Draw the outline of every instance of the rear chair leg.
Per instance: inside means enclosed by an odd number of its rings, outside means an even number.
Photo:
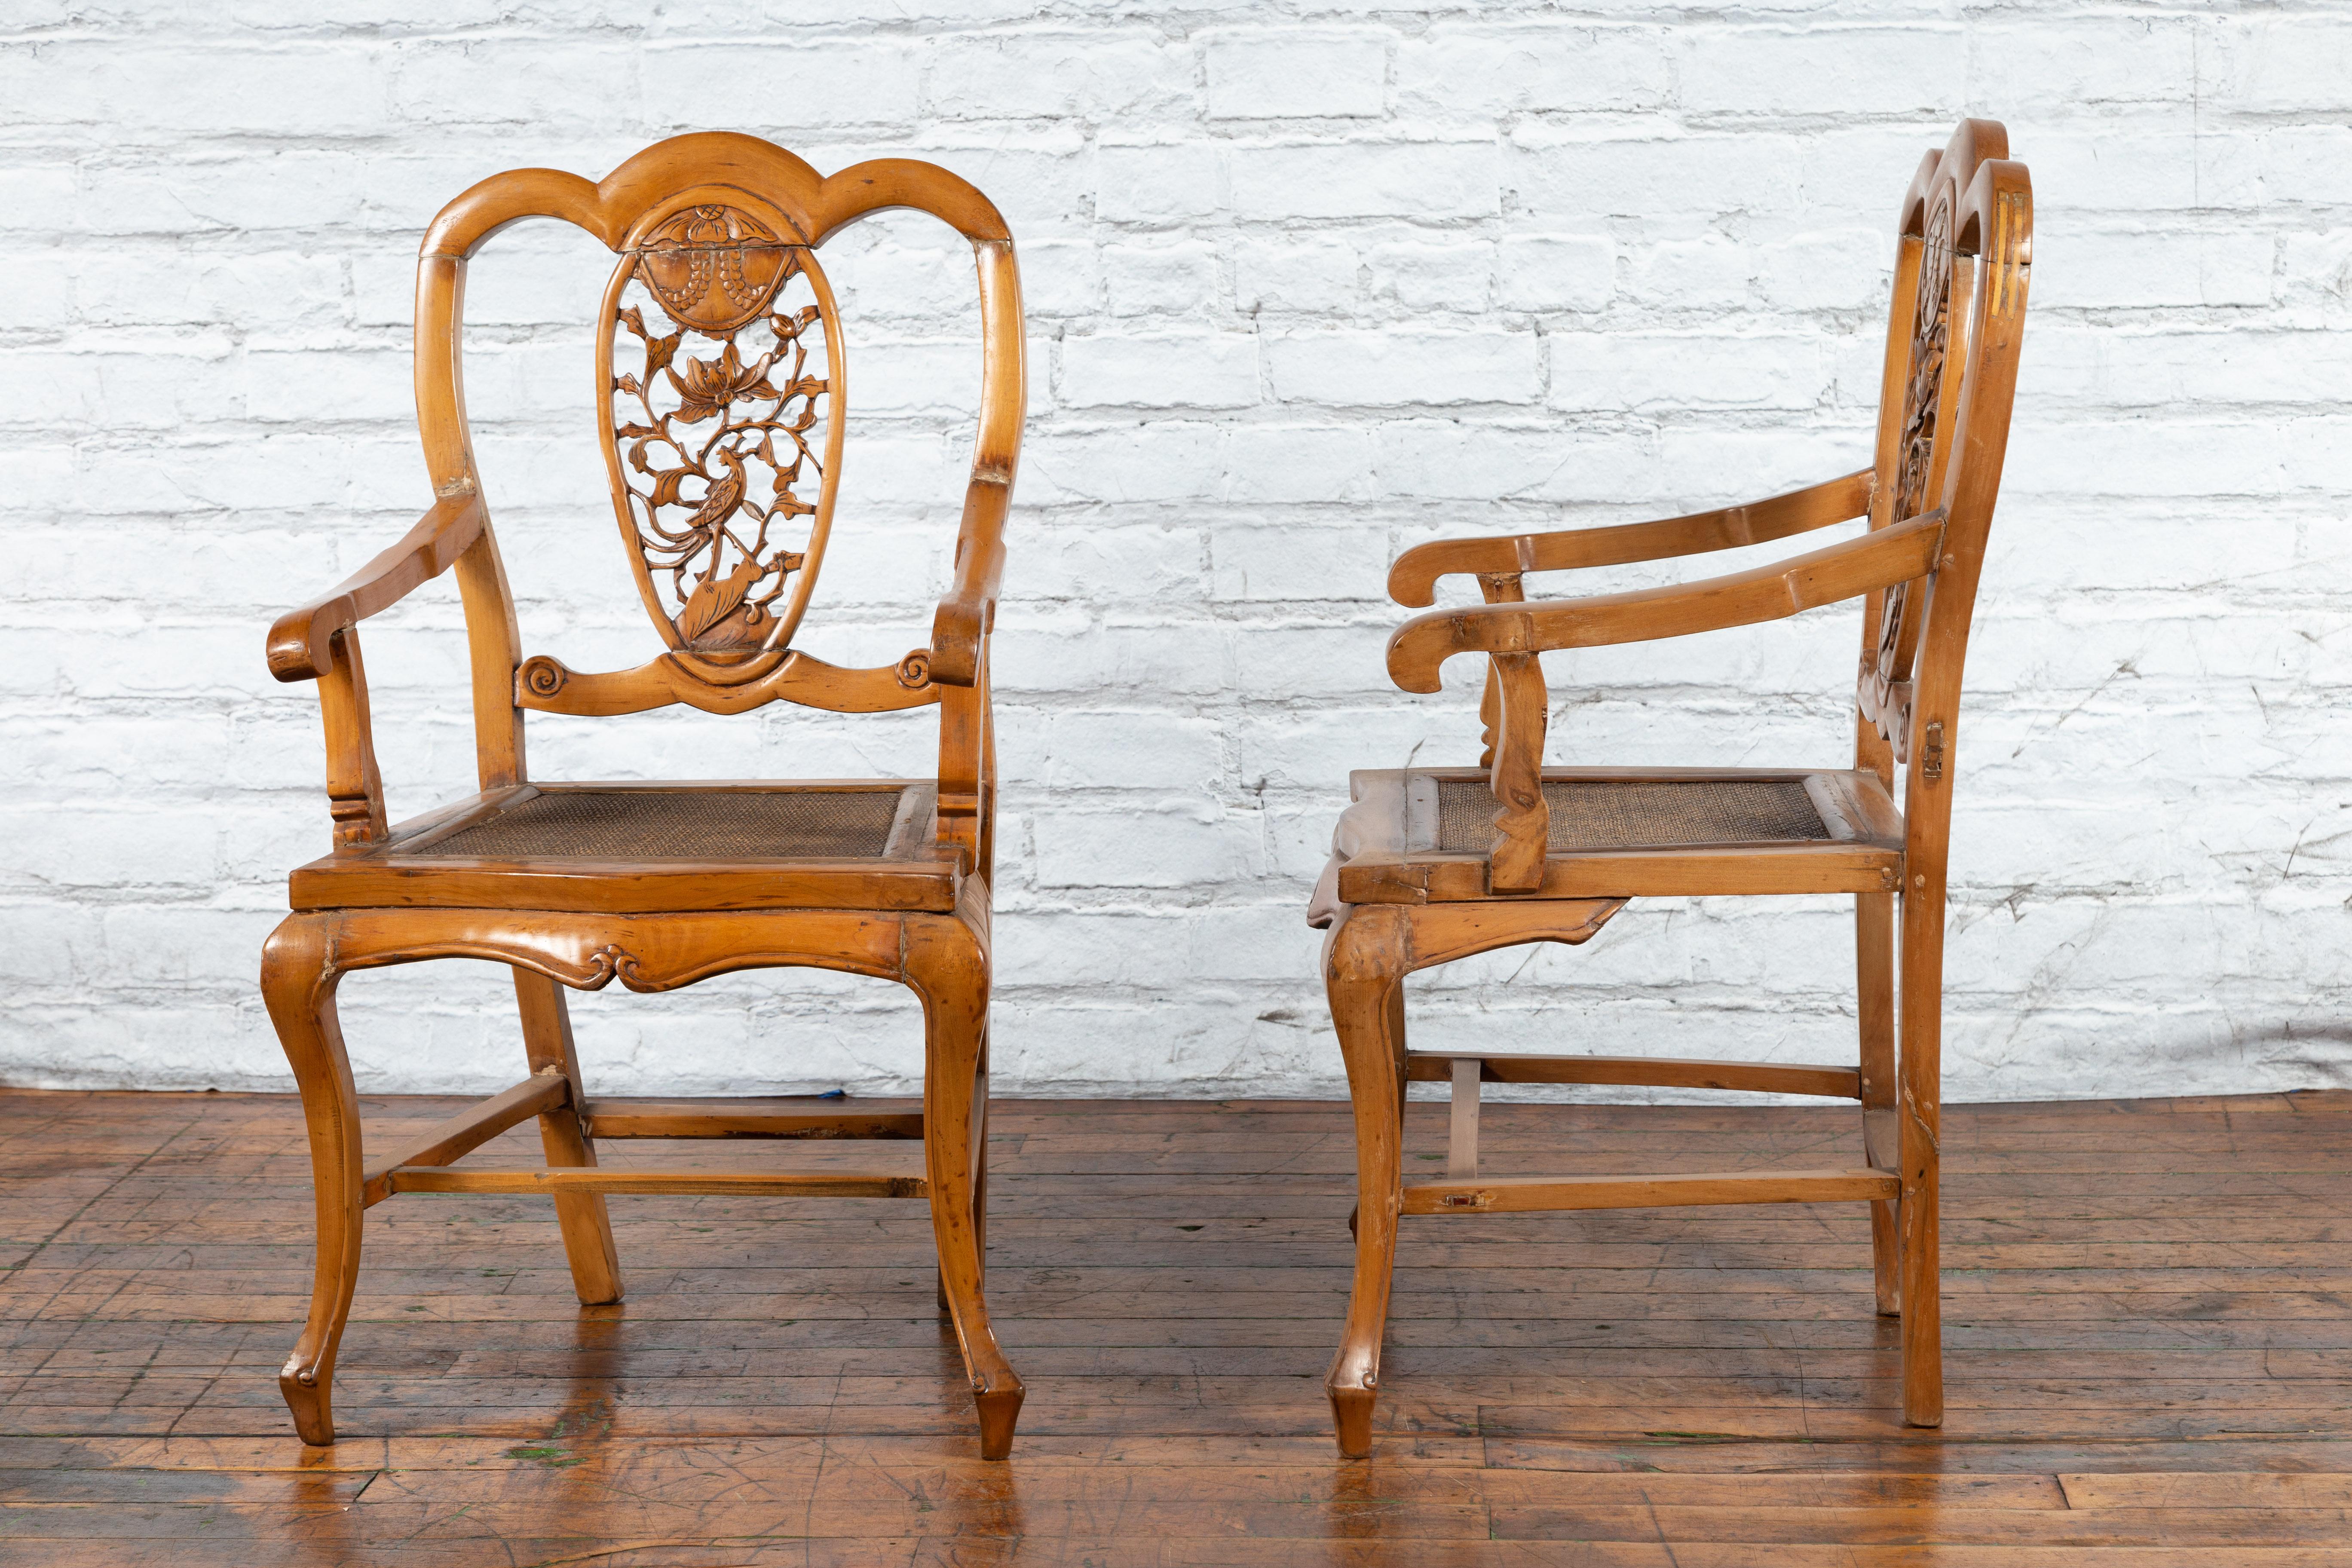
[[[551,1068],[561,1070],[571,1085],[569,1103],[540,1115],[539,1121],[545,1158],[551,1168],[592,1167],[597,1164],[593,1140],[583,1132],[579,1108],[584,1103],[584,1092],[563,990],[558,982],[538,972],[517,966],[513,973],[529,1064],[534,1073]],[[622,1300],[623,1289],[605,1199],[603,1194],[563,1194],[554,1196],[556,1215],[579,1301],[588,1305],[610,1304]]]
[[[1472,1180],[1477,1176],[1480,1078],[1484,1064],[1483,1058],[1457,1058],[1452,1059],[1447,1172],[1449,1179]]]
[[[313,1172],[317,1242],[313,1293],[303,1331],[279,1374],[280,1388],[303,1442],[319,1447],[332,1444],[331,1380],[337,1351],[352,1304],[360,1264],[363,1205],[361,1133],[354,1087],[337,1016],[334,996],[341,975],[332,968],[327,919],[296,914],[281,924],[265,944],[260,981],[266,1004],[299,1089]]]
[[[1897,1077],[1895,1057],[1895,982],[1893,944],[1894,899],[1887,893],[1863,893],[1856,896],[1856,954],[1861,1081],[1866,1163],[1880,1169],[1894,1170],[1899,1165],[1899,1139],[1896,1132]],[[1894,1317],[1900,1311],[1898,1201],[1882,1200],[1870,1204],[1876,1312]]]
[[[1944,1415],[1940,1328],[1939,1238],[1941,970],[1945,890],[1940,874],[1917,880],[1903,900],[1903,926],[1899,1085],[1903,1419],[1911,1426],[1940,1426]]]

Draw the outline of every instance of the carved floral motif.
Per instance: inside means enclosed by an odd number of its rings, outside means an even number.
[[[824,478],[811,435],[830,416],[825,330],[819,306],[783,303],[790,283],[815,273],[809,255],[730,206],[689,207],[660,226],[622,264],[634,269],[619,297],[645,296],[617,311],[613,340],[616,365],[633,339],[640,363],[613,375],[614,437],[623,458],[627,506],[646,567],[667,591],[663,606],[684,646],[699,652],[748,652],[772,646],[784,629],[772,608],[805,557],[791,546],[817,508],[800,492]]]

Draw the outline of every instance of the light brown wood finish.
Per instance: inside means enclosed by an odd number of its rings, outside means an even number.
[[[872,1103],[822,1111],[806,1097],[673,1100],[604,1099],[589,1102],[581,1110],[582,1121],[594,1136],[608,1138],[749,1138],[791,1140],[920,1140],[923,1132],[921,1110],[880,1110]]]
[[[362,1188],[364,1204],[371,1206],[391,1194],[393,1173],[411,1166],[437,1166],[461,1156],[524,1121],[568,1104],[571,1089],[559,1069],[543,1069],[521,1083],[467,1110],[434,1128],[417,1146],[365,1168]]]
[[[310,1316],[280,1384],[306,1443],[335,1441],[331,1379],[358,1277],[362,1208],[399,1193],[547,1194],[580,1302],[618,1303],[624,1289],[606,1195],[682,1193],[929,1198],[940,1262],[940,1298],[965,1358],[986,1458],[1008,1453],[1024,1391],[996,1343],[982,1292],[994,750],[985,672],[1025,404],[1024,319],[1011,235],[985,196],[943,168],[889,158],[823,176],[788,152],[746,135],[681,136],[646,150],[599,184],[545,169],[501,174],[465,192],[432,223],[419,258],[415,366],[418,419],[435,501],[409,535],[333,590],[278,619],[268,655],[278,678],[320,682],[333,851],[293,873],[289,917],[265,951],[263,992],[302,1091],[316,1192],[318,1258]],[[817,250],[849,223],[893,206],[930,213],[972,244],[982,320],[982,404],[950,586],[934,612],[932,642],[888,666],[842,669],[792,647],[830,538],[848,406],[847,349]],[[583,226],[617,254],[597,324],[595,391],[622,540],[656,637],[650,660],[632,669],[584,673],[524,650],[465,414],[461,347],[467,261],[499,228],[541,216]],[[920,1111],[776,1103],[592,1100],[583,1083],[566,1008],[565,988],[667,990],[736,969],[824,967],[893,980],[917,992],[926,1014],[926,1086]],[[780,700],[855,714],[940,706],[937,781],[578,785],[532,784],[525,757],[525,710],[614,717],[679,703],[730,715]],[[530,1078],[363,1172],[351,1074],[335,1021],[334,989],[351,970],[456,955],[510,965]],[[372,738],[358,625],[452,569],[466,609],[480,795],[394,826],[388,821]],[[600,1167],[597,1137],[924,1140],[926,1173],[709,1172],[658,1176]],[[449,1163],[535,1114],[545,1168],[478,1169]],[[845,826],[844,796],[881,793],[887,832]],[[702,824],[686,852],[647,822]],[[704,852],[721,816],[737,837]],[[560,825],[498,838],[504,824]],[[438,847],[471,833],[476,852]]]
[[[1473,1058],[1409,1051],[1406,1075],[1409,1081],[1461,1081],[1460,1069],[1465,1063],[1473,1068],[1471,1082],[1614,1084],[1696,1088],[1861,1099],[1862,1077],[1855,1069],[1832,1066],[1599,1056],[1575,1057],[1512,1056]]]
[[[1672,637],[1780,619],[1928,575],[1939,563],[1945,519],[1937,511],[1784,562],[1686,585],[1563,601],[1488,605],[1418,616],[1392,634],[1387,659],[1391,677],[1404,690],[1431,693],[1440,689],[1439,666],[1455,653],[1483,652],[1497,658],[1528,658],[1539,652]],[[1506,689],[1504,723],[1511,721]]]
[[[1408,1182],[1402,1188],[1402,1213],[1423,1215],[1468,1210],[1496,1213],[1846,1201],[1893,1197],[1900,1185],[1895,1173],[1864,1168],[1816,1171],[1717,1172],[1627,1177],[1598,1176],[1538,1176]]]
[[[1401,689],[1434,693],[1448,657],[1486,658],[1482,771],[1409,770],[1356,774],[1343,851],[1335,853],[1323,969],[1354,1103],[1359,1173],[1355,1290],[1327,1385],[1343,1454],[1369,1453],[1399,1215],[1703,1204],[1863,1201],[1870,1205],[1876,1308],[1901,1316],[1903,1415],[1920,1427],[1943,1420],[1938,1256],[1941,967],[1950,802],[1962,672],[1977,583],[2007,441],[2031,258],[2031,184],[1997,123],[1964,121],[1944,151],[1927,153],[1902,206],[1876,455],[1872,468],[1767,500],[1648,524],[1422,545],[1396,561],[1389,584],[1400,604],[1427,605],[1445,574],[1476,575],[1485,604],[1416,616],[1391,637],[1387,668]],[[1467,952],[1521,942],[1585,941],[1633,896],[1852,892],[1855,895],[1859,1058],[1856,1068],[1600,1058],[1487,1057],[1472,1075],[1460,1050],[1424,1057],[1407,1051],[1401,985],[1406,974]],[[1768,621],[1858,598],[1866,605],[1852,770],[1544,768],[1542,651],[1663,638]],[[1864,1165],[1852,1170],[1478,1179],[1478,1081],[1582,1082],[1779,1090],[1854,1098],[1863,1105]],[[1698,554],[1868,517],[1866,532],[1790,560],[1678,586],[1578,599],[1528,598],[1524,573]],[[1448,1180],[1406,1183],[1399,1147],[1403,1081],[1451,1078],[1458,1084]],[[1498,803],[1491,843],[1475,843],[1442,803],[1476,779]],[[1549,788],[1570,799],[1645,802],[1561,816]],[[1800,782],[1820,831],[1794,825],[1791,787]]]
[[[2352,1093],[1949,1107],[1943,1124],[1952,1401],[1940,1432],[1902,1425],[1897,1326],[1872,1314],[1865,1205],[1758,1205],[1405,1221],[1370,1461],[1335,1465],[1318,1379],[1349,1285],[1350,1108],[1330,1102],[1002,1101],[994,1112],[990,1294],[1033,1386],[1012,1464],[976,1458],[929,1276],[935,1243],[920,1205],[851,1198],[650,1195],[611,1200],[632,1289],[626,1307],[578,1310],[545,1196],[404,1197],[371,1212],[361,1307],[341,1352],[350,1430],[331,1449],[298,1447],[252,1373],[305,1314],[312,1239],[305,1152],[285,1096],[0,1092],[0,1559],[14,1568],[480,1568],[480,1564],[1060,1564],[1492,1568],[2342,1568],[2352,1481],[2352,1321],[2340,1301],[2352,1255]],[[1784,1108],[1487,1105],[1481,1156],[1493,1173],[1608,1173],[1644,1150],[1658,1171],[1837,1164],[1851,1110],[1819,1102]],[[628,1142],[602,1145],[607,1167],[671,1174],[732,1163],[812,1172],[914,1153],[913,1146]],[[370,1143],[404,1149],[461,1106],[453,1098],[361,1097]],[[1448,1108],[1415,1102],[1402,1129],[1408,1166],[1440,1172]],[[540,1140],[526,1124],[467,1163],[532,1166]]]
[[[477,1193],[552,1193],[560,1197],[617,1194],[922,1198],[929,1195],[923,1179],[883,1174],[729,1173],[666,1173],[597,1170],[497,1170],[422,1165],[398,1167],[388,1173],[392,1192]]]
[[[1865,516],[1871,509],[1877,470],[1872,468],[1766,500],[1656,521],[1507,537],[1433,542],[1405,552],[1391,568],[1387,590],[1397,604],[1416,608],[1433,604],[1435,583],[1444,575],[1516,576],[1524,573],[1633,563],[1689,555],[1768,542]]]
[[[585,1091],[570,1022],[567,998],[560,983],[547,975],[516,967],[513,975],[527,1057],[536,1075],[559,1075],[567,1086],[562,1101],[543,1110],[540,1117],[542,1152],[550,1166],[593,1168],[598,1162],[581,1110]],[[624,1289],[607,1209],[600,1194],[558,1191],[553,1202],[578,1299],[585,1305],[609,1304],[622,1300]],[[412,1165],[438,1165],[444,1160],[420,1156],[402,1163]]]

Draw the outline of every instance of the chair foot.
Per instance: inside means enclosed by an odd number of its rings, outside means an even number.
[[[1024,1388],[1005,1360],[991,1326],[984,1297],[983,1215],[986,1086],[984,1068],[989,973],[982,934],[960,919],[908,917],[901,978],[923,1001],[925,1012],[924,1154],[941,1294],[957,1334],[978,1409],[983,1458],[1003,1459],[1009,1454]]]
[[[1360,1205],[1352,1205],[1347,1222],[1347,1228],[1352,1239],[1358,1236],[1358,1219]]]
[[[1008,1372],[1002,1374],[988,1387],[975,1386],[974,1393],[981,1431],[981,1454],[983,1460],[1003,1461],[1009,1457],[1021,1408],[1025,1396],[1025,1387],[1017,1377]]]
[[[320,1377],[318,1368],[300,1366],[299,1356],[290,1358],[280,1372],[279,1386],[303,1443],[314,1447],[329,1447],[336,1441],[331,1415],[331,1384]]]
[[[1377,1402],[1377,1388],[1367,1386],[1348,1386],[1328,1383],[1327,1391],[1330,1404],[1339,1449],[1345,1458],[1364,1458],[1370,1455],[1373,1415]]]

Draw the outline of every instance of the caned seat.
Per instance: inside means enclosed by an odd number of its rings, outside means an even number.
[[[1429,607],[1444,577],[1473,577],[1485,603],[1417,616],[1390,638],[1388,671],[1402,689],[1434,693],[1449,657],[1483,658],[1485,749],[1477,766],[1357,772],[1308,919],[1328,929],[1322,966],[1354,1104],[1358,1162],[1357,1267],[1348,1320],[1327,1383],[1341,1451],[1370,1450],[1399,1216],[1676,1205],[1861,1201],[1870,1204],[1877,1310],[1902,1317],[1903,1418],[1933,1426],[1942,1416],[1937,1215],[1942,934],[1961,671],[2011,416],[2031,260],[2031,184],[1997,123],[1965,120],[1945,149],[1927,154],[1903,200],[1874,458],[1868,468],[1780,496],[1652,522],[1422,544],[1393,563],[1388,586],[1399,604]],[[1410,1051],[1402,980],[1415,971],[1517,943],[1588,942],[1636,897],[1849,893],[1855,898],[1859,1061],[1853,1066],[1536,1053],[1510,1048]],[[1853,599],[1864,605],[1853,767],[1639,769],[1544,766],[1549,696],[1541,654],[1751,625]],[[1674,1086],[1832,1096],[1862,1102],[1860,1163],[1820,1169],[1558,1176],[1481,1173],[1477,1148],[1478,1092],[1483,1082]],[[1529,599],[1528,574],[1685,556],[1773,541],[1862,520],[1860,535],[1768,565],[1674,587],[1576,599]],[[1404,1181],[1400,1147],[1404,1084],[1447,1081],[1453,1096],[1445,1175]]]
[[[846,781],[804,785],[581,784],[524,785],[495,793],[393,829],[383,842],[313,861],[293,872],[289,896],[295,909],[376,907],[612,909],[617,901],[632,910],[872,907],[943,912],[954,909],[960,879],[957,854],[937,844],[937,787],[929,781]]]
[[[1570,898],[1785,892],[1885,892],[1893,887],[1902,863],[1903,821],[1882,780],[1871,770],[1555,768],[1540,773],[1548,823],[1539,879],[1530,894]],[[1334,838],[1345,847],[1327,869],[1312,917],[1322,924],[1346,905],[1487,900],[1496,805],[1489,771],[1457,769],[1362,770],[1350,774],[1352,802]]]
[[[278,1383],[306,1443],[333,1442],[332,1372],[357,1284],[364,1209],[406,1192],[536,1194],[551,1196],[579,1300],[596,1305],[623,1298],[606,1194],[713,1194],[927,1198],[939,1259],[940,1300],[961,1348],[985,1458],[1006,1457],[1024,1392],[992,1334],[983,1293],[990,934],[996,787],[988,650],[1025,401],[1019,277],[1004,220],[976,188],[933,164],[883,158],[824,177],[790,153],[748,135],[684,135],[645,150],[599,183],[541,168],[494,175],[453,200],[426,229],[418,265],[415,384],[433,504],[408,535],[338,587],[280,617],[269,633],[268,663],[279,679],[315,681],[326,732],[332,851],[292,873],[289,915],[265,946],[261,988],[304,1100],[320,1238],[310,1316]],[[839,668],[795,645],[825,557],[842,473],[848,384],[843,324],[817,251],[847,225],[890,207],[927,212],[971,243],[981,305],[980,410],[947,594],[930,613],[929,640],[891,665]],[[654,641],[635,668],[587,672],[524,650],[466,418],[459,352],[465,272],[475,251],[508,225],[535,217],[570,222],[604,242],[616,258],[594,320],[595,405],[615,524]],[[923,1002],[925,1060],[921,1111],[832,1109],[770,1099],[638,1100],[589,1098],[570,1030],[566,989],[671,990],[730,970],[823,967],[903,983]],[[938,767],[931,779],[591,784],[533,781],[525,763],[525,717],[532,711],[609,719],[678,704],[737,715],[781,700],[845,714],[938,708]],[[362,1161],[354,1085],[336,1016],[336,986],[352,970],[446,957],[486,959],[511,967],[529,1078],[387,1155]],[[446,571],[466,608],[479,795],[390,826],[373,749],[358,625]],[[596,1140],[627,1138],[922,1139],[924,1174],[600,1169]],[[546,1167],[504,1171],[458,1163],[471,1150],[536,1117]],[[749,1068],[791,1076],[789,1040]]]

